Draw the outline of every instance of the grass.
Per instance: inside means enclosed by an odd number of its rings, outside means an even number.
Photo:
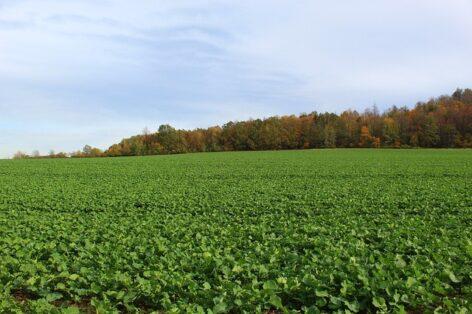
[[[472,307],[472,150],[389,150],[343,149],[266,152],[207,153],[169,156],[119,158],[0,161],[0,312],[145,312],[160,311],[201,313],[295,311],[314,313],[321,311],[399,312],[466,311]]]

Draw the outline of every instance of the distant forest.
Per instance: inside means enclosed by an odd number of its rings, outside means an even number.
[[[157,132],[152,133],[145,129],[142,134],[127,138],[103,151],[86,145],[83,150],[67,154],[50,152],[48,156],[41,156],[37,151],[30,155],[18,152],[14,158],[75,157],[107,157],[170,154],[197,152],[237,151],[325,148],[383,148],[413,148],[417,147],[434,148],[472,148],[472,89],[458,89],[450,96],[443,96],[419,103],[412,109],[394,106],[381,113],[374,107],[361,113],[349,109],[339,114],[314,112],[307,114],[273,117],[243,121],[229,122],[221,126],[210,127],[205,129],[181,130],[166,124],[159,127]]]

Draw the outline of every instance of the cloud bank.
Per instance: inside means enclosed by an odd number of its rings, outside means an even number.
[[[348,108],[361,109],[376,104],[381,108],[393,105],[413,105],[415,101],[451,91],[457,87],[472,87],[472,2],[467,0],[369,1],[284,1],[280,0],[242,1],[123,1],[4,0],[0,4],[0,157],[6,157],[18,150],[30,151],[37,149],[44,153],[51,149],[69,151],[78,149],[87,144],[105,148],[123,137],[138,133],[146,126],[155,131],[160,123],[169,123],[182,128],[204,127],[225,121],[313,111],[340,111]]]

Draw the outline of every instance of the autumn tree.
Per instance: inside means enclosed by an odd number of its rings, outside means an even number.
[[[290,149],[336,147],[437,147],[472,147],[472,89],[458,89],[450,96],[443,96],[418,103],[412,108],[394,106],[381,113],[375,105],[361,113],[347,109],[339,115],[330,112],[304,114],[243,121],[231,121],[221,126],[216,126],[205,129],[185,130],[178,130],[167,124],[161,125],[157,133],[151,133],[146,127],[140,135],[124,139],[120,143],[112,145],[103,155],[110,156],[120,156],[212,151]],[[76,156],[90,156],[90,152],[82,152]],[[101,155],[98,151],[92,155]]]
[[[336,147],[336,132],[335,128],[331,125],[326,125],[324,129],[324,136],[323,134],[324,140],[324,147],[328,148],[332,148]]]
[[[361,127],[360,137],[359,146],[362,147],[371,147],[371,146],[373,142],[373,138],[368,127],[365,125]]]

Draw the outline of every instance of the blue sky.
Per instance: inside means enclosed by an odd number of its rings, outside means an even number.
[[[125,137],[139,133],[145,127],[155,131],[159,124],[168,123],[180,128],[206,127],[228,121],[314,111],[341,111],[348,108],[363,109],[375,104],[381,109],[394,105],[412,106],[416,101],[451,92],[457,87],[472,87],[472,0],[367,0],[298,1],[287,0],[227,1],[171,0],[167,1],[91,0],[70,1],[58,0],[0,0],[0,157],[7,157],[19,150],[27,152],[37,149],[44,154],[50,150],[69,151],[80,149],[86,144],[105,148]]]

